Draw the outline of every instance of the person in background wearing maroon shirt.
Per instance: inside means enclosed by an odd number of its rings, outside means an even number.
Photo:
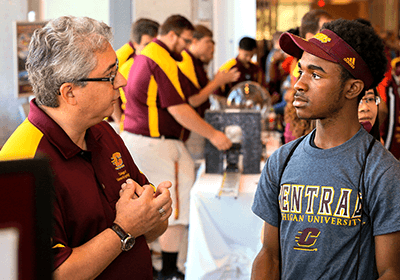
[[[124,124],[124,130],[121,135],[139,168],[155,184],[166,179],[172,182],[171,195],[173,202],[173,213],[169,220],[169,226],[165,233],[159,238],[162,254],[163,265],[159,275],[159,279],[184,279],[184,275],[177,269],[177,259],[180,244],[189,221],[189,204],[190,192],[195,179],[195,168],[193,160],[184,144],[191,130],[206,138],[216,147],[220,150],[227,150],[233,145],[224,133],[214,128],[200,117],[188,102],[189,98],[196,93],[191,90],[189,81],[179,69],[176,61],[182,60],[181,52],[192,43],[194,27],[187,19],[179,15],[172,15],[161,25],[159,37],[146,46],[136,58],[129,74],[127,85],[124,89],[127,100]]]
[[[253,81],[258,83],[265,88],[267,88],[265,79],[265,75],[261,67],[259,67],[256,63],[252,62],[252,57],[256,54],[257,50],[257,44],[255,39],[248,37],[244,37],[239,41],[238,56],[235,58],[231,59],[224,64],[220,67],[219,71],[228,71],[235,67],[240,73],[239,78],[234,82],[229,83],[220,87],[215,93],[216,94],[222,96],[227,97],[233,87],[237,84],[241,82],[248,81]]]
[[[153,40],[158,34],[159,25],[157,22],[147,18],[141,18],[132,23],[130,37],[130,41],[117,50],[116,51],[117,56],[120,64],[119,71],[124,77],[124,78],[128,80],[129,72],[134,62],[135,57],[140,54],[143,48]],[[114,106],[114,111],[112,117],[120,133],[123,129],[123,121],[125,117],[124,112],[126,104],[126,99],[125,94],[122,88],[120,88],[120,102]]]
[[[183,58],[181,62],[177,62],[180,69],[191,82],[193,85],[199,92],[189,98],[189,104],[196,108],[200,116],[204,117],[204,111],[210,107],[210,103],[208,102],[208,98],[214,91],[228,83],[235,82],[239,78],[240,74],[237,68],[233,68],[226,72],[217,72],[213,80],[210,81],[206,72],[205,68],[213,58],[214,54],[214,47],[215,43],[213,39],[213,32],[204,25],[196,25],[193,34],[193,39],[188,49],[185,50],[181,53]]]
[[[126,85],[126,80],[118,71],[118,59],[110,43],[112,37],[111,28],[104,23],[85,17],[62,17],[50,21],[45,27],[35,30],[30,43],[27,61],[27,69],[35,97],[31,102],[28,118],[17,129],[0,152],[0,160],[7,160],[40,157],[48,157],[54,177],[53,181],[55,194],[53,215],[54,223],[54,233],[52,239],[52,248],[54,255],[54,279],[153,279],[151,255],[147,242],[153,241],[167,229],[172,203],[169,191],[170,182],[161,182],[156,190],[138,169],[119,135],[114,130],[104,119],[113,112],[113,107],[119,97],[119,88]]]
[[[210,106],[209,97],[219,87],[231,82],[235,82],[240,77],[240,72],[235,68],[234,68],[227,72],[217,72],[213,79],[210,82],[205,68],[213,58],[214,54],[214,47],[215,43],[213,39],[213,32],[204,25],[196,25],[193,34],[193,39],[188,49],[185,49],[181,54],[183,59],[178,64],[179,68],[190,81],[192,91],[195,93],[189,97],[188,101],[201,117],[204,118],[205,112]],[[186,146],[194,159],[204,158],[204,148],[205,142],[203,137],[196,133],[191,132],[189,139],[185,142]]]

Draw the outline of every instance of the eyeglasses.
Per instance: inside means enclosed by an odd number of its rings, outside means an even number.
[[[365,97],[361,99],[359,104],[361,105],[362,104],[365,102],[365,104],[369,105],[373,103],[374,101],[376,105],[379,105],[380,103],[380,97],[376,96],[373,97],[366,97],[365,99]]]
[[[113,87],[114,85],[114,81],[116,76],[118,72],[119,66],[119,62],[117,57],[116,62],[116,67],[115,74],[111,74],[111,76],[110,77],[100,78],[89,78],[77,80],[79,82],[110,82]]]
[[[178,37],[182,38],[187,45],[191,44],[192,43],[192,39],[188,39],[183,37],[179,34],[175,33]]]

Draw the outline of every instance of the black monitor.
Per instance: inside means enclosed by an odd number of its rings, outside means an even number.
[[[0,245],[3,239],[3,244],[9,240],[14,240],[15,246],[9,247],[7,252],[0,252],[6,260],[9,256],[16,256],[16,260],[8,260],[17,267],[17,271],[13,272],[14,277],[19,280],[30,279],[52,279],[52,263],[51,247],[52,225],[52,201],[54,193],[51,174],[48,161],[44,159],[26,159],[28,160],[0,161]],[[17,252],[13,251],[13,247]],[[8,246],[11,244],[4,244]]]

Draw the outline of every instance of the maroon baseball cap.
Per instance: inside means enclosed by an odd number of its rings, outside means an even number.
[[[363,81],[367,91],[373,83],[373,77],[368,66],[358,53],[346,42],[331,30],[325,29],[318,33],[308,41],[296,35],[286,32],[281,35],[279,42],[282,50],[290,55],[300,59],[304,51],[318,57],[341,65],[351,73],[355,78]]]

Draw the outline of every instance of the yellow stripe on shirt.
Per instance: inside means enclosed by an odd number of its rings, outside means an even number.
[[[133,54],[134,50],[130,45],[131,44],[127,43],[117,50],[116,53],[119,63],[120,67],[122,67],[125,63],[128,60],[129,56]]]
[[[179,65],[178,66],[184,75],[195,85],[197,89],[200,89],[200,87],[195,70],[195,69],[192,57],[184,50],[181,54],[183,58],[183,60],[182,61],[177,63]]]
[[[26,119],[15,131],[8,140],[3,147],[0,152],[0,160],[9,160],[26,159],[33,158],[35,155],[39,144],[44,134]]]
[[[223,71],[228,72],[231,68],[237,64],[237,62],[235,58],[232,59],[223,64],[219,69],[219,71]]]
[[[149,126],[150,136],[153,137],[160,137],[158,118],[158,110],[156,102],[157,100],[157,96],[158,86],[155,80],[153,74],[150,79],[147,96],[148,115],[149,121]]]
[[[170,55],[168,51],[156,43],[155,42],[151,42],[142,50],[141,54],[148,57],[156,63],[163,71],[171,82],[182,99],[185,100],[185,97],[182,90],[179,79],[178,72],[178,67],[176,62]]]
[[[134,60],[135,59],[131,58],[125,62],[120,68],[119,71],[124,77],[127,81],[129,74],[130,70],[134,62]],[[120,90],[120,95],[122,103],[122,109],[125,110],[127,100],[125,94],[124,90],[121,87]]]

